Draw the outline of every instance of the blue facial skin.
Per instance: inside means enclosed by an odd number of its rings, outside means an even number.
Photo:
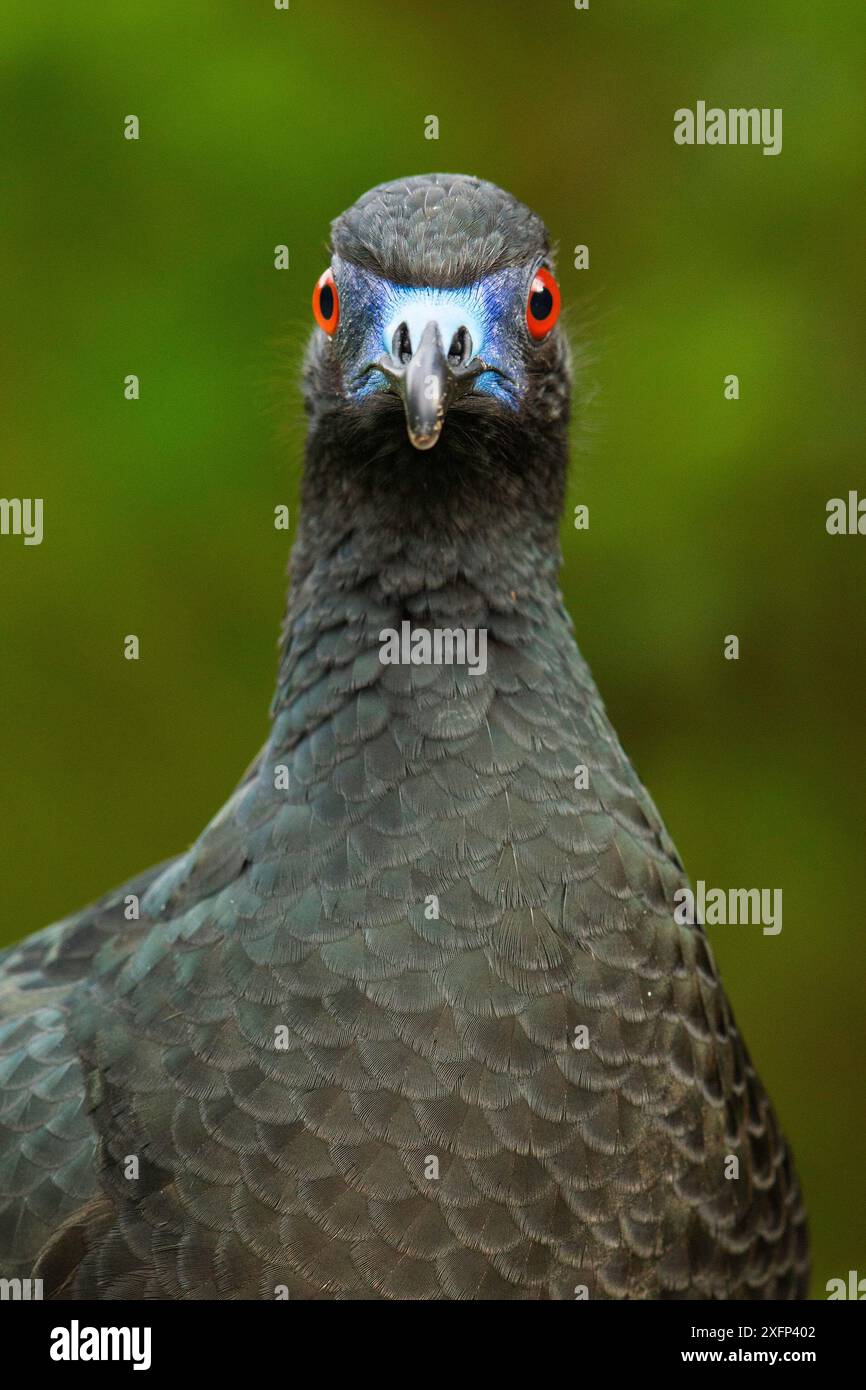
[[[473,382],[473,392],[492,397],[516,411],[525,388],[526,352],[532,350],[524,316],[530,279],[525,268],[509,268],[460,289],[438,289],[395,284],[335,256],[333,270],[340,300],[340,323],[332,341],[342,363],[344,389],[350,400],[359,401],[389,388],[386,377],[378,370],[363,371],[367,364],[392,351],[395,331],[402,322],[408,325],[412,345],[417,346],[427,322],[436,319],[446,351],[457,329],[464,326],[471,336],[472,358],[480,357],[499,372],[485,371]]]

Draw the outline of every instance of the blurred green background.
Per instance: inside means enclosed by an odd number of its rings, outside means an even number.
[[[862,198],[866,6],[796,0],[653,3],[486,0],[401,6],[381,0],[293,0],[287,14],[267,0],[200,0],[50,5],[8,0],[0,13],[3,150],[2,496],[44,497],[45,543],[0,537],[1,940],[15,940],[191,842],[264,739],[284,593],[286,535],[272,527],[274,505],[295,505],[302,439],[296,375],[330,219],[377,181],[433,169],[477,173],[504,185],[542,213],[559,245],[563,300],[592,357],[569,500],[590,505],[590,531],[564,527],[564,587],[577,632],[623,742],[660,806],[692,877],[710,885],[782,887],[785,928],[775,939],[747,926],[709,929],[743,1031],[795,1149],[812,1221],[817,1297],[830,1277],[866,1272],[866,1108],[864,1104],[864,590],[866,538],[826,535],[826,500],[863,488]],[[677,148],[673,110],[707,104],[784,108],[784,151],[773,159],[756,148]],[[142,660],[122,660],[124,634],[140,635]],[[740,635],[740,662],[722,659],[725,634]],[[141,401],[123,400],[126,374],[141,376]],[[590,245],[590,270],[572,268],[574,244]],[[740,375],[741,400],[724,400],[723,377]],[[289,245],[290,270],[273,269],[274,246]],[[142,122],[139,142],[122,138],[128,113]],[[427,114],[440,117],[439,142],[423,139]]]

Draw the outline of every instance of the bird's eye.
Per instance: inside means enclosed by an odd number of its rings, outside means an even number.
[[[559,316],[561,301],[559,288],[553,276],[545,267],[540,267],[534,276],[530,286],[526,310],[527,327],[533,339],[539,340],[547,336],[554,326]]]
[[[315,286],[312,299],[313,311],[316,322],[329,336],[335,332],[338,325],[340,312],[339,297],[332,270],[328,268],[320,277]]]

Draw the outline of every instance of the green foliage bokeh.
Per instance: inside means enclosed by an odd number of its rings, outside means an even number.
[[[588,344],[569,505],[590,506],[588,532],[565,525],[563,586],[579,637],[623,742],[659,805],[692,877],[712,885],[782,887],[785,927],[775,939],[747,926],[709,929],[735,1012],[797,1154],[812,1223],[817,1298],[829,1277],[866,1272],[866,1121],[864,1117],[864,538],[826,535],[825,502],[865,483],[862,452],[864,349],[856,305],[864,240],[862,184],[866,12],[860,0],[818,6],[810,0],[597,2],[581,13],[567,0],[396,5],[385,0],[293,0],[287,13],[265,0],[150,0],[146,5],[7,3],[0,14],[5,204],[0,246],[4,439],[0,495],[45,498],[45,542],[37,548],[0,536],[1,943],[29,933],[190,842],[224,799],[264,738],[284,593],[286,535],[271,524],[275,504],[296,505],[302,427],[296,373],[331,218],[377,181],[436,168],[483,174],[539,210],[560,245],[560,282],[575,337]],[[784,149],[676,147],[672,112],[696,103],[783,108]],[[142,660],[122,660],[124,634],[140,635]],[[139,142],[123,139],[123,118],[133,112],[142,122]],[[126,374],[141,376],[141,401],[123,400]],[[740,636],[740,661],[721,658],[726,633]],[[590,270],[572,268],[574,244],[590,245]],[[740,375],[741,400],[724,400],[723,378]],[[290,270],[274,270],[273,248],[290,247]],[[439,116],[439,142],[423,139],[426,115]]]

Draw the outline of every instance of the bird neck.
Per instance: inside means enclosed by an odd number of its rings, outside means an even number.
[[[561,631],[563,641],[572,641],[556,584],[560,557],[557,528],[552,519],[515,515],[498,517],[496,525],[441,531],[429,524],[400,528],[382,522],[381,507],[361,505],[338,525],[335,518],[307,514],[300,528],[290,564],[292,580],[285,624],[274,712],[302,706],[306,690],[323,676],[356,691],[379,679],[383,631],[400,631],[408,621],[414,629],[484,634],[485,650],[504,640],[527,644],[536,628]]]
[[[280,745],[288,728],[296,741],[321,721],[324,705],[306,694],[315,686],[333,688],[333,707],[382,680],[382,631],[403,631],[407,621],[415,627],[481,634],[495,663],[497,643],[575,645],[556,585],[560,558],[558,535],[567,466],[566,415],[542,422],[537,415],[522,428],[515,424],[486,438],[448,420],[439,446],[426,454],[410,448],[399,414],[381,416],[379,430],[359,427],[353,434],[343,412],[335,411],[326,419],[313,419],[307,442],[300,525],[290,564],[291,584],[273,712],[292,711],[274,724],[273,739]],[[397,673],[384,687],[397,689]]]

